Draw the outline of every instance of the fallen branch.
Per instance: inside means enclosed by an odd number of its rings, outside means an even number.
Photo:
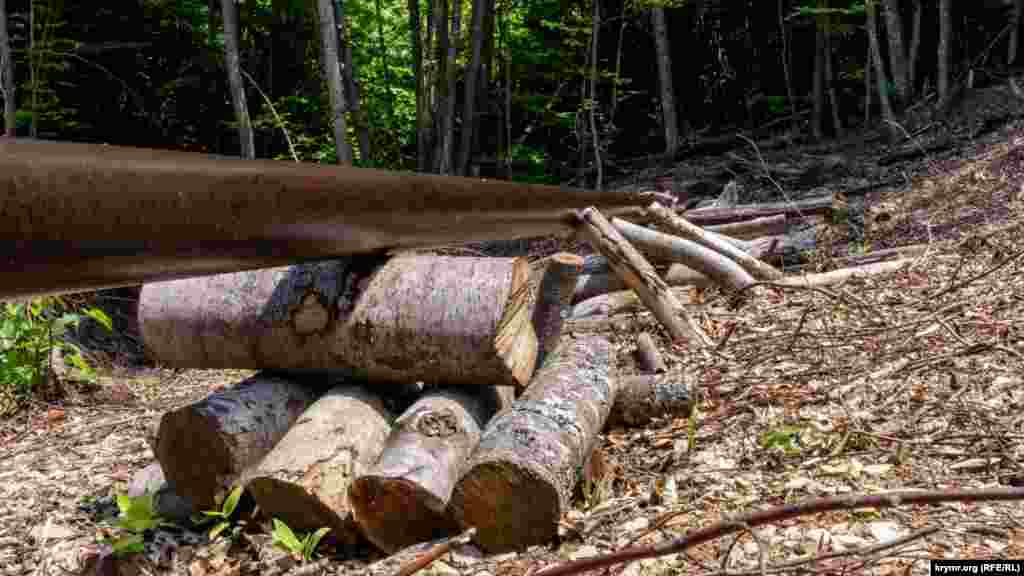
[[[723,224],[769,216],[781,215],[801,217],[814,214],[831,215],[834,201],[832,194],[798,201],[742,205],[725,208],[703,208],[687,211],[683,215],[689,222],[702,226],[716,224]]]
[[[609,554],[568,562],[540,571],[536,576],[567,576],[610,566],[621,563],[652,558],[682,552],[699,544],[765,524],[783,521],[807,515],[840,510],[854,510],[860,508],[886,508],[907,505],[937,504],[947,502],[966,502],[1024,500],[1024,488],[995,488],[978,490],[925,491],[902,491],[866,496],[849,495],[807,500],[793,504],[774,507],[737,516],[691,532],[685,536],[660,544],[632,547]]]

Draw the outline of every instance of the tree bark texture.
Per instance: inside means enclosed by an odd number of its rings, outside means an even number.
[[[814,57],[812,87],[813,103],[811,126],[813,137],[819,141],[823,139],[823,130],[822,132],[825,92],[823,87],[825,50],[825,18],[822,14],[814,18],[815,39],[814,44]],[[825,0],[818,0],[817,6],[820,10],[825,7]]]
[[[249,159],[255,158],[254,138],[243,84],[240,71],[238,10],[235,0],[221,0],[221,5],[224,34],[225,65],[230,89],[240,143],[240,156]]]
[[[460,475],[465,472],[469,456],[479,443],[481,431],[493,415],[511,406],[514,399],[514,389],[510,387],[446,387],[428,391],[398,419],[377,461],[355,480],[350,489],[350,497],[355,519],[368,539],[385,552],[392,553],[406,546],[444,536],[456,526],[446,509]]]
[[[612,269],[638,295],[667,330],[674,341],[679,342],[687,341],[694,345],[699,345],[705,342],[692,318],[683,310],[664,282],[649,263],[599,211],[589,207],[580,214],[580,231],[595,250],[607,258]],[[676,316],[681,313],[684,317],[685,323]]]
[[[887,131],[891,139],[895,138],[897,129],[893,124],[895,120],[892,104],[888,96],[885,70],[879,41],[876,11],[876,3],[880,0],[866,0],[865,4],[866,10],[866,23],[871,51],[872,60],[874,64],[876,83],[883,120],[888,124]]]
[[[347,139],[346,117],[347,107],[345,91],[340,68],[337,29],[333,4],[333,0],[317,0],[320,31],[322,68],[328,92],[331,109],[331,117],[335,143],[337,164],[352,165],[352,151]]]
[[[0,97],[4,101],[3,116],[4,136],[11,138],[15,137],[16,124],[17,94],[14,79],[14,62],[11,50],[7,15],[6,0],[0,0]]]
[[[360,257],[287,267],[188,279],[145,285],[140,295],[139,320],[147,348],[165,364],[182,367],[314,370],[335,369],[373,380],[389,382],[413,381],[524,386],[534,369],[537,341],[530,319],[528,300],[528,265],[524,259],[397,256],[385,262],[373,257]]]
[[[415,86],[416,118],[417,132],[417,171],[427,172],[427,148],[429,144],[430,119],[426,97],[422,35],[422,21],[420,13],[418,0],[408,0],[407,4],[409,16],[410,46],[412,55]]]
[[[651,20],[654,33],[662,114],[662,122],[664,134],[666,141],[666,155],[674,157],[678,151],[679,143],[678,121],[676,111],[676,101],[674,93],[670,41],[667,30],[665,7],[651,7]]]
[[[939,34],[937,52],[937,87],[940,102],[946,102],[950,95],[950,66],[952,51],[952,30],[953,26],[952,15],[952,0],[939,0]]]
[[[636,427],[646,426],[656,418],[688,416],[692,408],[692,403],[690,378],[680,370],[655,374],[646,374],[620,377],[615,385],[617,390],[614,404],[608,418],[607,426]]]
[[[367,470],[379,455],[390,432],[394,418],[377,395],[357,386],[342,384],[333,388],[303,412],[302,416],[279,442],[246,477],[246,484],[260,508],[267,516],[283,520],[292,530],[311,531],[327,526],[331,528],[330,538],[349,547],[357,542],[358,529],[352,517],[348,492],[352,481]]]
[[[456,95],[456,60],[461,34],[461,15],[462,7],[461,0],[453,0],[450,38],[446,56],[447,61],[445,70],[446,74],[446,98],[444,102],[444,110],[439,112],[441,120],[440,124],[441,128],[438,165],[438,174],[452,174]]]
[[[899,105],[901,110],[909,104],[911,96],[911,88],[908,81],[907,54],[903,31],[899,0],[881,0],[884,6],[887,36],[889,47],[889,55],[890,67],[893,77],[893,82]]]
[[[578,479],[578,472],[591,453],[597,435],[604,426],[615,396],[611,342],[600,335],[574,340],[566,340],[548,359],[522,397],[508,410],[496,416],[487,426],[469,464],[469,470],[459,481],[450,505],[454,517],[463,528],[477,527],[477,543],[490,553],[520,549],[550,541],[557,533],[557,526],[562,514],[569,509],[572,490]]]
[[[467,175],[475,124],[475,107],[477,96],[477,84],[479,79],[482,62],[482,54],[484,39],[483,22],[488,10],[488,5],[495,0],[473,0],[472,9],[472,50],[469,62],[465,72],[464,104],[460,134],[460,142],[456,167],[456,174]]]
[[[197,402],[165,413],[160,420],[154,452],[166,476],[180,496],[188,499],[197,511],[212,509],[219,500],[246,469],[257,464],[285,435],[304,410],[316,400],[316,392],[309,386],[293,380],[261,373]]]

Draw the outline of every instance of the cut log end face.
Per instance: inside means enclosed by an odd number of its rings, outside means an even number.
[[[443,512],[444,506],[431,494],[415,483],[404,479],[375,476],[365,476],[355,480],[350,489],[352,510],[355,520],[368,540],[385,552],[391,553],[411,545],[447,536],[456,530],[456,523]],[[401,518],[401,530],[396,530],[395,518]]]
[[[452,502],[452,512],[462,527],[487,527],[479,530],[475,539],[480,546],[490,553],[499,553],[523,548],[523,542],[549,542],[557,535],[558,516],[552,515],[562,512],[561,498],[550,481],[537,477],[528,468],[507,466],[497,461],[474,467],[459,483],[459,492]],[[462,506],[467,502],[472,502],[472,506]]]
[[[296,333],[301,336],[317,333],[321,333],[328,327],[330,320],[330,314],[327,308],[321,301],[320,295],[315,292],[305,294],[300,304],[292,313],[292,324]]]
[[[198,416],[189,406],[166,414],[161,419],[161,429],[177,431],[175,434],[162,434],[157,437],[156,456],[168,473],[168,479],[179,493],[187,495],[198,511],[215,508],[217,495],[225,489],[225,484],[234,479],[236,471],[229,469],[231,461],[229,447],[224,444],[218,431],[209,429],[209,420]]]

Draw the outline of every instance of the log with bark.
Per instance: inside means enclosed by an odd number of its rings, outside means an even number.
[[[666,328],[675,342],[689,341],[693,345],[706,345],[708,340],[687,312],[681,308],[665,283],[650,264],[597,209],[589,208],[580,214],[579,230],[594,249],[606,257],[612,269],[641,299]],[[676,316],[683,315],[683,322]]]
[[[450,532],[454,524],[446,509],[459,476],[464,473],[468,458],[479,442],[481,431],[493,415],[510,406],[514,399],[514,389],[510,387],[444,387],[428,391],[398,419],[377,461],[352,484],[349,495],[355,519],[368,539],[381,549],[390,553],[409,545],[443,536]]]
[[[706,226],[705,229],[725,236],[742,240],[748,240],[765,236],[784,234],[788,226],[787,217],[783,214],[773,215],[724,224]]]
[[[542,365],[546,357],[557,345],[560,339],[562,322],[571,312],[571,306],[577,280],[586,263],[585,259],[574,254],[561,252],[548,257],[536,274],[536,279],[532,280],[537,286],[535,293],[535,302],[532,314],[532,323],[538,338],[537,368]]]
[[[528,304],[528,264],[524,258],[460,258],[426,255],[405,255],[392,258],[358,257],[286,267],[172,281],[143,286],[138,314],[146,345],[162,363],[176,367],[340,370],[369,381],[525,385],[534,370],[537,346]]]
[[[189,500],[197,511],[212,509],[246,469],[254,465],[277,444],[304,410],[316,400],[316,388],[308,383],[301,383],[295,378],[286,378],[260,373],[200,401],[165,413],[160,420],[154,451],[168,481],[174,485],[177,494]]]
[[[329,538],[342,546],[351,547],[358,541],[358,529],[352,517],[348,494],[350,485],[354,478],[368,470],[380,453],[390,432],[394,417],[379,396],[364,388],[348,384],[339,384],[310,406],[292,428],[255,468],[245,474],[246,486],[266,516],[281,519],[293,530],[309,531],[330,527]]]
[[[556,535],[559,518],[569,508],[572,490],[606,420],[615,395],[611,343],[601,335],[576,340],[566,339],[537,373],[524,394],[511,408],[495,417],[486,427],[478,447],[471,457],[469,470],[458,483],[450,505],[453,516],[463,528],[477,527],[476,542],[489,552],[510,551],[550,541]]]
[[[682,215],[691,223],[702,226],[717,224],[723,224],[782,214],[791,217],[798,217],[810,215],[831,215],[833,208],[833,195],[827,195],[791,202],[765,203],[761,204],[741,205],[725,208],[704,208],[687,211]]]
[[[691,379],[680,370],[655,374],[643,374],[620,377],[616,384],[616,396],[607,422],[607,426],[636,427],[646,426],[655,419],[665,417],[684,417],[689,415],[692,408],[692,388]]]

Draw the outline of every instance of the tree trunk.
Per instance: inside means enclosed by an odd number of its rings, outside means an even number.
[[[594,189],[601,191],[603,184],[603,164],[596,118],[596,109],[598,104],[597,89],[598,73],[597,73],[600,24],[600,0],[592,0],[593,5],[590,64],[589,95],[588,115],[595,159],[595,165],[597,172],[597,177]]]
[[[359,158],[364,166],[372,165],[372,154],[369,122],[361,101],[361,92],[352,56],[351,39],[347,31],[348,27],[345,18],[345,12],[342,4],[343,0],[334,0],[335,21],[337,25],[338,35],[338,42],[341,49],[343,68],[343,78],[346,87],[345,91],[349,96],[349,101],[352,117],[356,124],[356,129],[359,146]]]
[[[422,27],[418,0],[408,0],[409,23],[410,33],[410,44],[412,55],[415,86],[415,112],[417,131],[417,171],[422,172],[427,172],[428,165],[426,165],[428,140],[430,122],[427,107],[425,84],[424,47],[422,41]]]
[[[448,175],[452,174],[454,134],[456,94],[456,65],[457,51],[461,37],[461,17],[462,7],[461,0],[453,0],[450,38],[446,56],[446,69],[444,110],[440,112],[441,118],[440,145],[438,151],[438,173]]]
[[[349,494],[355,519],[368,539],[385,552],[392,553],[407,546],[446,535],[456,526],[446,509],[460,475],[465,472],[469,456],[479,443],[481,431],[493,415],[511,406],[514,399],[514,389],[510,387],[446,387],[428,391],[398,419],[378,459],[359,476],[352,485]]]
[[[871,50],[872,60],[874,64],[877,90],[882,111],[883,120],[887,123],[886,131],[891,139],[895,139],[898,134],[895,125],[895,117],[886,87],[886,77],[877,30],[876,8],[875,3],[879,0],[867,0],[865,4],[866,8],[866,23]]]
[[[913,0],[913,5],[911,37],[907,58],[907,74],[908,84],[911,94],[916,93],[918,80],[918,63],[921,35],[921,26],[923,6],[921,0]]]
[[[824,35],[823,55],[824,61],[824,81],[830,104],[832,122],[835,136],[842,139],[844,132],[839,112],[839,104],[835,87],[833,72],[833,57],[831,35],[831,16],[826,19],[829,23]]]
[[[166,413],[161,418],[154,451],[168,480],[173,483],[178,494],[190,501],[197,511],[211,509],[246,469],[257,464],[264,455],[269,453],[299,417],[317,399],[313,388],[293,380],[265,374],[257,374],[232,387],[215,393],[200,401]]]
[[[301,418],[251,472],[245,474],[246,484],[260,508],[269,517],[280,519],[294,530],[306,532],[325,527],[332,528],[327,538],[350,548],[357,543],[358,529],[352,517],[348,493],[351,482],[368,469],[379,455],[395,418],[378,396],[357,386],[342,384],[332,389],[303,412]]]
[[[467,175],[473,137],[473,132],[475,124],[475,107],[477,96],[477,84],[480,74],[484,39],[483,22],[488,10],[488,5],[495,0],[473,0],[472,19],[472,52],[469,64],[466,69],[465,76],[464,103],[458,155],[458,160],[455,167],[455,173],[461,175]]]
[[[952,0],[939,0],[939,35],[937,51],[937,83],[940,102],[946,102],[950,94],[950,64],[952,48],[952,30],[953,26],[952,15]]]
[[[254,138],[240,71],[239,44],[240,33],[237,6],[234,0],[221,0],[221,6],[224,34],[225,65],[238,129],[241,156],[250,159],[255,158]]]
[[[31,98],[30,109],[31,116],[30,121],[29,134],[30,138],[35,139],[38,137],[38,84],[41,72],[39,69],[39,57],[36,50],[35,25],[36,13],[35,2],[30,0],[28,8],[28,30],[29,34],[27,58],[29,65],[29,72],[30,96]]]
[[[782,43],[782,53],[781,57],[787,93],[787,97],[792,117],[794,130],[799,124],[799,117],[797,114],[795,93],[792,80],[791,65],[791,59],[789,47],[789,36],[786,28],[784,14],[784,0],[778,0],[778,21]]]
[[[1012,25],[1008,41],[1007,64],[1009,66],[1014,65],[1017,59],[1019,45],[1021,16],[1024,9],[1024,0],[1013,0],[1013,7],[1011,15],[1013,25]]]
[[[661,101],[663,129],[666,141],[665,155],[674,158],[679,148],[678,122],[675,97],[674,93],[670,42],[668,37],[665,11],[664,7],[652,7],[651,12],[651,19],[654,30],[655,43]]]
[[[332,0],[317,0],[321,42],[321,61],[330,101],[332,123],[336,148],[336,159],[338,164],[347,165],[352,165],[352,151],[347,139],[346,115],[347,111],[346,97],[340,69],[338,46],[337,28]]]
[[[873,65],[872,49],[869,41],[866,56],[864,70],[864,114],[863,126],[866,130],[870,122],[871,110],[871,72]]]
[[[823,137],[822,129],[824,117],[824,100],[825,96],[823,83],[824,79],[825,43],[825,18],[822,14],[814,18],[815,29],[814,57],[812,91],[813,107],[811,124],[812,134],[815,140],[821,141]],[[825,0],[818,0],[817,8],[824,8]]]
[[[593,336],[582,339],[566,341],[549,357],[524,394],[512,407],[495,417],[487,426],[469,464],[469,471],[460,479],[450,505],[454,517],[463,528],[476,527],[478,544],[488,552],[497,553],[549,542],[556,536],[559,520],[569,508],[578,470],[584,466],[605,423],[615,395],[614,380],[610,372],[614,366],[612,344],[604,337]]]
[[[6,0],[0,0],[0,95],[4,102],[3,116],[4,136],[11,138],[15,138],[16,124],[17,96],[14,79],[14,68],[7,22]]]
[[[395,124],[394,97],[386,43],[385,42],[383,31],[383,25],[384,19],[382,13],[381,0],[376,0],[375,4],[376,12],[377,25],[378,47],[380,59],[380,63],[384,74],[385,92],[387,96],[386,103],[387,117],[389,121],[389,127],[394,128]]]
[[[886,28],[889,50],[890,67],[893,77],[893,83],[899,106],[901,110],[908,105],[912,96],[912,92],[908,82],[907,53],[903,36],[902,18],[899,10],[900,6],[899,0],[882,0],[885,12]]]
[[[534,369],[538,341],[530,322],[527,290],[529,267],[523,258],[459,258],[432,256],[398,256],[383,263],[371,256],[144,285],[139,302],[139,320],[148,349],[165,364],[184,367],[316,370],[335,369],[352,371],[371,379],[388,382],[421,380],[454,384],[525,385]]]

